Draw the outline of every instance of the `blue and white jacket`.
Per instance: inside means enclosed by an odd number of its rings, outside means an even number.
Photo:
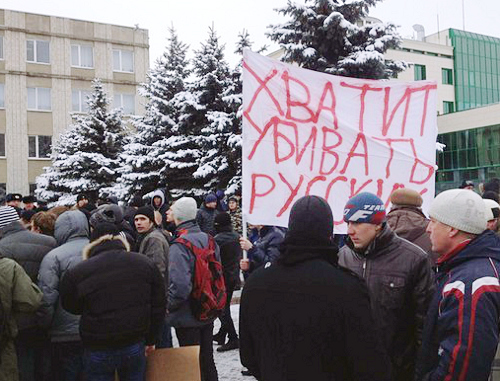
[[[500,238],[491,231],[487,230],[464,246],[454,255],[438,263],[436,281],[436,292],[430,304],[424,328],[422,347],[417,365],[416,379],[420,381],[487,381],[495,355],[499,337],[500,307]]]

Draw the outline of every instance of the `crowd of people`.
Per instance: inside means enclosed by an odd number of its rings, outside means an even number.
[[[181,346],[200,345],[199,365],[202,381],[218,381],[212,342],[219,343],[217,351],[239,350],[244,373],[263,381],[298,380],[385,380],[389,381],[488,380],[499,339],[500,305],[500,240],[498,233],[500,179],[492,179],[477,194],[471,181],[437,195],[431,205],[428,219],[422,210],[422,195],[405,187],[392,192],[390,211],[378,196],[363,191],[347,201],[343,217],[347,227],[347,235],[335,235],[333,214],[327,201],[314,195],[299,198],[291,209],[288,227],[249,225],[244,237],[239,196],[226,198],[223,191],[207,194],[199,206],[194,198],[186,197],[170,202],[162,189],[152,193],[149,201],[136,196],[128,206],[121,206],[113,196],[94,205],[88,194],[79,194],[75,205],[50,208],[33,198],[9,193],[0,209],[0,381],[115,380],[115,372],[121,380],[144,380],[146,359],[155,349],[173,347],[172,328]],[[232,319],[230,308],[233,292],[241,287],[244,279],[238,332]],[[220,330],[214,334],[214,320],[220,318]]]

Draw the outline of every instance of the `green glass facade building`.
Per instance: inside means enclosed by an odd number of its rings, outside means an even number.
[[[454,29],[449,29],[449,40],[454,49],[454,69],[453,84],[455,88],[455,105],[448,105],[444,113],[464,111],[493,104],[500,102],[500,38],[492,37]],[[471,180],[477,183],[486,181],[493,177],[500,177],[500,124],[442,134],[438,135],[438,141],[446,145],[444,152],[439,153],[437,158],[438,170],[436,177],[436,192],[457,187],[464,180]],[[443,81],[450,81],[449,73],[443,73]]]

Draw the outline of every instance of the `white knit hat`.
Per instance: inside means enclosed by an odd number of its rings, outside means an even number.
[[[171,208],[173,213],[174,218],[181,222],[192,220],[196,218],[197,210],[197,206],[196,202],[193,198],[189,197],[183,197],[174,202]]]
[[[2,228],[15,221],[17,221],[20,219],[18,214],[14,208],[10,206],[2,206],[4,207],[0,207],[0,228]]]
[[[483,199],[474,191],[462,189],[451,189],[443,192],[437,195],[433,201],[429,213],[430,217],[442,223],[457,229],[461,231],[473,234],[481,234],[486,228],[486,217],[485,213],[486,209]]]
[[[485,202],[486,210],[486,221],[488,221],[492,220],[497,217],[495,217],[493,209],[497,209],[496,213],[498,217],[498,213],[500,206],[496,201],[489,199],[483,199],[484,204]]]

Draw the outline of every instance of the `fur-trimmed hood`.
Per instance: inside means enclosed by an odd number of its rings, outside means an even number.
[[[96,248],[101,245],[107,243],[121,243],[126,251],[130,253],[130,245],[124,236],[120,233],[119,235],[114,235],[109,234],[105,235],[90,243],[84,248],[82,252],[83,260],[86,260],[96,254]]]

